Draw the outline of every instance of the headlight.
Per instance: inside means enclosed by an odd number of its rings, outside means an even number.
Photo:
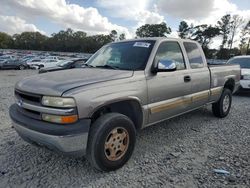
[[[44,96],[42,99],[42,104],[46,106],[57,107],[74,107],[76,106],[75,102],[73,98],[68,98],[58,97]]]
[[[42,119],[45,121],[56,123],[64,124],[73,123],[77,121],[78,120],[78,116],[77,115],[63,116],[54,115],[46,114],[42,114]]]

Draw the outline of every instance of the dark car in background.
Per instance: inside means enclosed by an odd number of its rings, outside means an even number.
[[[75,68],[79,68],[83,66],[88,59],[86,58],[75,58],[77,59],[72,59],[63,61],[57,64],[57,66],[53,67],[43,68],[39,70],[39,74],[49,72],[57,71],[62,70]]]
[[[14,59],[10,59],[12,60],[0,60],[0,69],[16,69],[23,70],[29,68],[29,64],[28,66],[27,63],[23,62],[19,62],[21,61]]]

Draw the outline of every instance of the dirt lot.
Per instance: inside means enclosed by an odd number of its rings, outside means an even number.
[[[22,141],[13,128],[11,128],[11,124],[8,114],[8,108],[14,101],[13,97],[14,85],[17,81],[29,75],[38,73],[33,70],[27,70],[25,71],[0,71],[0,180],[0,187],[107,187],[208,187],[250,187],[250,93],[241,93],[233,97],[233,103],[231,111],[228,117],[223,119],[217,119],[212,114],[210,106],[145,129],[139,133],[134,153],[130,161],[122,168],[114,172],[107,173],[103,173],[93,170],[88,162],[83,158],[72,158],[61,156],[50,151],[32,146]],[[224,169],[231,174],[219,174],[214,172],[214,169]]]

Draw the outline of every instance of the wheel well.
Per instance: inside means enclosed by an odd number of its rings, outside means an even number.
[[[235,91],[234,90],[235,85],[235,81],[232,79],[228,79],[230,80],[227,80],[224,86],[224,88],[226,88],[232,91],[231,92]]]
[[[137,130],[138,130],[141,128],[143,119],[143,114],[142,109],[140,103],[135,100],[127,100],[125,101],[121,101],[106,105],[102,107],[95,111],[91,117],[91,118],[93,122],[102,115],[107,113],[114,112],[120,113],[125,115],[130,118],[133,122]]]

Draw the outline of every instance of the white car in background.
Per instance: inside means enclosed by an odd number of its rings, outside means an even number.
[[[232,58],[228,61],[228,64],[239,64],[241,68],[241,77],[240,84],[243,89],[250,89],[250,55],[246,55],[248,56],[236,56]]]
[[[43,59],[50,60],[54,60],[61,61],[67,59],[65,57],[53,56],[47,56]]]
[[[59,63],[63,61],[64,60],[54,59],[46,59],[42,61],[44,69],[45,68],[54,67],[55,66]]]
[[[43,60],[35,58],[33,59],[26,60],[26,63],[31,67],[36,67],[34,66],[40,67],[41,66],[42,67],[43,66],[42,61]]]
[[[55,66],[59,63],[65,59],[58,57],[50,56],[48,57],[44,58],[46,59],[35,58],[27,61],[27,64],[31,67],[38,69],[43,68],[43,67],[46,68]]]

